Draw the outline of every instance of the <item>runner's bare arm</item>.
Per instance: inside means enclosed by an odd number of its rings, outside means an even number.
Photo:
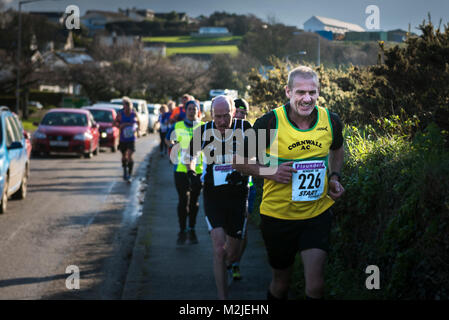
[[[329,152],[329,166],[330,172],[335,172],[340,173],[343,165],[344,155],[344,149],[343,144],[339,149],[333,150],[331,149]]]
[[[335,172],[340,174],[343,165],[344,157],[344,149],[343,145],[338,149],[334,150],[330,150],[329,155],[329,173]],[[342,196],[345,191],[339,180],[339,176],[335,175],[330,177],[329,184],[329,196],[335,200]]]
[[[258,163],[251,163],[249,159],[235,154],[232,167],[243,174],[247,175],[260,177],[266,179],[272,180],[276,182],[285,184],[290,183],[292,177],[292,173],[297,171],[292,167],[293,161],[283,163],[278,166],[274,167],[269,167],[262,165]]]

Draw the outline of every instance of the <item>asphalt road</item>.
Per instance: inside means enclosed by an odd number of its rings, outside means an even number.
[[[146,169],[150,153],[160,140],[154,134],[139,139],[136,144],[135,163],[135,177],[130,185],[123,181],[119,152],[111,153],[107,148],[91,159],[87,159],[69,156],[55,156],[32,159],[28,195],[25,200],[9,200],[7,213],[0,215],[0,299],[120,299],[137,231],[136,221],[142,211],[141,205],[146,187]],[[66,274],[67,266],[76,266],[80,272],[79,289],[68,289],[66,283],[76,287],[73,270]]]

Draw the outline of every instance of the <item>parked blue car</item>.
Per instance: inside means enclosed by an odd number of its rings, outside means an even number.
[[[26,140],[21,122],[17,116],[6,107],[0,107],[0,189],[1,193],[0,204],[0,213],[6,212],[8,199],[12,196],[19,199],[25,198],[27,193],[27,185],[29,174],[29,157],[27,151]]]

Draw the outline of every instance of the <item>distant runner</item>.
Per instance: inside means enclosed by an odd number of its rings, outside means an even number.
[[[172,147],[177,143],[178,152],[175,167],[174,178],[179,200],[177,210],[180,230],[178,234],[177,244],[182,245],[188,239],[191,244],[196,244],[198,241],[195,231],[196,218],[199,209],[199,205],[198,201],[202,186],[200,178],[203,168],[202,158],[200,154],[195,170],[195,175],[189,177],[185,163],[185,157],[188,156],[187,152],[194,130],[204,123],[197,120],[199,107],[195,101],[189,101],[185,104],[186,108],[186,119],[176,122],[173,128],[167,132],[166,140]],[[188,219],[188,228],[187,225],[187,217]]]
[[[122,100],[123,104],[123,108],[118,113],[115,122],[115,126],[119,127],[120,131],[120,138],[119,147],[118,147],[122,154],[123,179],[129,182],[131,178],[134,164],[132,156],[135,151],[135,143],[136,137],[140,124],[136,114],[133,109],[133,105],[131,101],[128,97],[123,97]]]

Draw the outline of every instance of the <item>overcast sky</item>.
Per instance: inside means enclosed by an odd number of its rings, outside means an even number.
[[[302,29],[304,22],[314,15],[336,19],[357,24],[366,29],[365,22],[368,16],[365,11],[368,5],[377,5],[380,11],[380,30],[400,29],[407,30],[410,22],[412,30],[416,32],[416,28],[427,16],[429,11],[434,24],[438,25],[441,18],[446,25],[449,21],[449,0],[311,0],[307,1],[301,0],[175,0],[49,0],[44,0],[38,3],[23,4],[23,11],[64,11],[68,5],[73,4],[79,6],[82,15],[86,10],[95,9],[117,11],[118,8],[144,8],[151,9],[157,12],[167,12],[172,11],[185,12],[192,17],[196,17],[202,14],[209,15],[216,11],[225,11],[231,13],[246,14],[251,13],[264,20],[270,18],[287,25],[293,25]],[[0,0],[7,3],[7,7],[18,8],[18,0]]]

